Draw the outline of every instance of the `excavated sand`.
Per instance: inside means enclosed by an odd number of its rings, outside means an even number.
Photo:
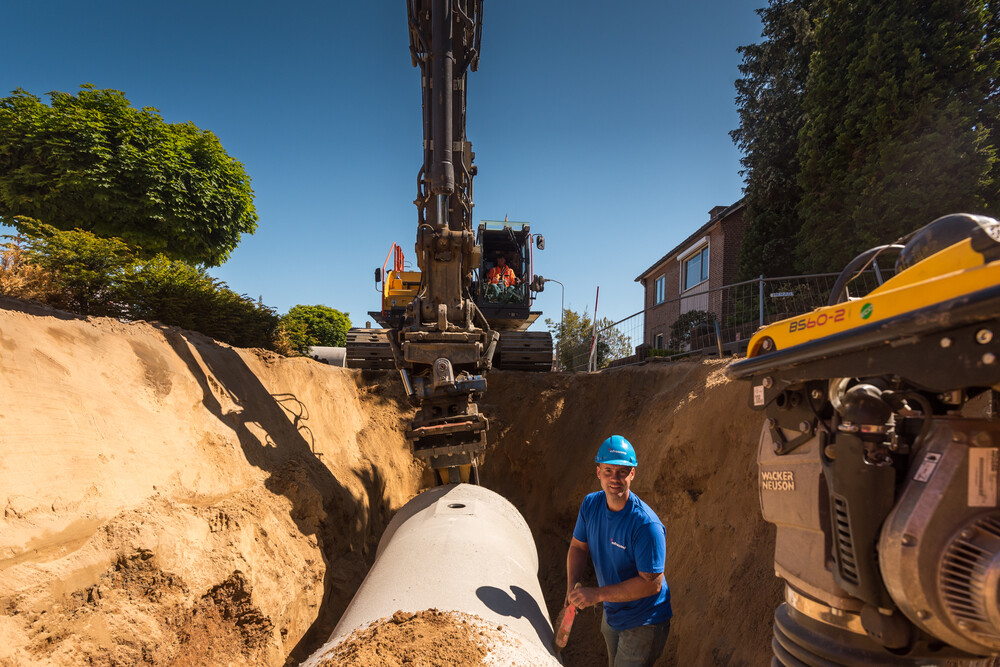
[[[221,345],[195,333],[149,324],[83,318],[0,299],[0,665],[284,665],[299,662],[325,642],[368,568],[380,535],[393,514],[427,482],[402,435],[411,413],[392,374],[368,374]],[[725,381],[722,362],[685,362],[613,370],[593,375],[492,373],[481,408],[491,419],[490,442],[481,482],[518,506],[531,527],[539,550],[540,578],[552,618],[564,598],[566,550],[582,495],[597,488],[592,455],[602,438],[618,432],[636,444],[641,463],[632,489],[658,512],[668,528],[667,573],[676,614],[662,665],[763,664],[769,661],[770,623],[781,589],[771,570],[773,530],[760,519],[755,487],[755,446],[761,419],[746,406],[746,387]],[[423,612],[388,629],[420,633],[380,642],[388,653],[365,659],[371,641],[359,642],[357,664],[437,664],[479,664],[476,640],[499,656],[489,627]],[[565,665],[606,665],[597,612],[581,611],[564,654]],[[445,653],[457,633],[470,641],[469,653]]]
[[[322,667],[400,667],[404,665],[415,667],[449,667],[454,664],[482,664],[488,652],[488,630],[476,627],[473,619],[454,613],[444,613],[433,609],[411,614],[400,612],[363,630],[356,631],[336,647],[321,663]]]
[[[491,667],[534,667],[539,663],[534,660],[537,650],[523,645],[500,627],[491,625],[475,615],[431,609],[414,613],[398,611],[390,618],[380,620],[366,628],[354,632],[341,642],[319,662],[319,667],[452,667],[456,665],[485,665]],[[552,659],[546,654],[543,659]]]

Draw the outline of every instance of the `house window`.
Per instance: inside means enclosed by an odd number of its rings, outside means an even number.
[[[664,337],[662,333],[658,333],[655,338],[654,347],[656,349],[664,349],[663,345]]]
[[[655,304],[663,303],[665,299],[665,276],[661,276],[655,280]]]
[[[683,272],[683,289],[687,290],[695,286],[708,279],[709,267],[709,249],[707,245],[694,254],[688,259],[684,261]]]

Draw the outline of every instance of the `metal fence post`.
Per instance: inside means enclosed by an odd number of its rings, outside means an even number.
[[[759,277],[760,282],[759,283],[759,326],[765,326],[764,316],[765,318],[764,299],[764,277],[762,273]]]

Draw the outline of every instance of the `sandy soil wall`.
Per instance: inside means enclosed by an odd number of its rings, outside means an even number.
[[[379,536],[394,511],[418,490],[420,470],[407,450],[396,386],[359,384],[359,374],[301,359],[289,359],[222,346],[197,334],[140,323],[80,318],[3,301],[0,320],[0,665],[165,665],[284,664],[287,657],[303,657],[328,635],[367,569]]]
[[[666,577],[671,589],[674,618],[662,665],[758,665],[770,662],[771,617],[783,590],[772,573],[774,528],[761,519],[756,492],[756,443],[761,427],[760,416],[747,407],[747,388],[724,378],[725,361],[663,363],[612,370],[593,375],[563,374],[539,375],[493,373],[482,409],[492,417],[490,437],[495,446],[484,467],[482,482],[519,506],[532,528],[540,551],[541,577],[551,617],[557,614],[565,593],[565,554],[583,495],[599,489],[593,458],[602,439],[616,432],[634,444],[640,461],[632,489],[659,514],[667,530]],[[594,608],[579,613],[565,653],[567,665],[598,666],[606,664],[599,613]]]
[[[394,511],[420,490],[424,478],[401,433],[411,413],[393,376],[362,373],[220,345],[193,333],[149,324],[85,319],[8,300],[0,305],[0,665],[280,665],[303,658],[326,639],[369,565],[377,540]],[[725,382],[719,362],[687,363],[614,370],[594,375],[492,373],[482,407],[493,423],[482,482],[507,497],[524,512],[538,542],[543,589],[553,616],[563,598],[565,551],[582,495],[597,488],[592,460],[598,443],[608,434],[619,432],[636,444],[641,461],[634,489],[667,523],[667,570],[676,616],[663,664],[760,664],[767,661],[771,614],[781,591],[770,570],[773,533],[759,518],[755,492],[754,447],[760,420],[746,408],[745,387]],[[565,655],[568,666],[605,664],[596,613],[582,612]]]

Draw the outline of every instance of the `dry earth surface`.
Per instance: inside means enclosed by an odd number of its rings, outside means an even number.
[[[281,665],[298,663],[326,640],[369,566],[379,537],[394,512],[426,485],[427,475],[410,454],[402,432],[412,413],[392,375],[361,372],[220,345],[200,335],[158,325],[83,318],[15,301],[0,302],[0,665]],[[596,488],[593,454],[603,437],[618,432],[636,444],[641,463],[632,489],[658,512],[668,528],[667,573],[676,614],[662,665],[757,665],[769,662],[770,622],[782,590],[771,570],[773,531],[759,516],[755,486],[755,446],[761,419],[746,406],[746,387],[725,380],[722,361],[703,361],[616,369],[592,375],[492,373],[481,407],[492,421],[482,483],[515,503],[533,529],[550,617],[557,613],[565,590],[565,553],[582,496]],[[581,611],[564,654],[565,665],[606,665],[597,612]],[[422,616],[387,622],[402,632],[419,620],[426,650],[404,640],[384,643],[410,649],[410,664],[436,664],[446,633],[464,627]],[[471,623],[467,640],[490,642],[489,632]]]

